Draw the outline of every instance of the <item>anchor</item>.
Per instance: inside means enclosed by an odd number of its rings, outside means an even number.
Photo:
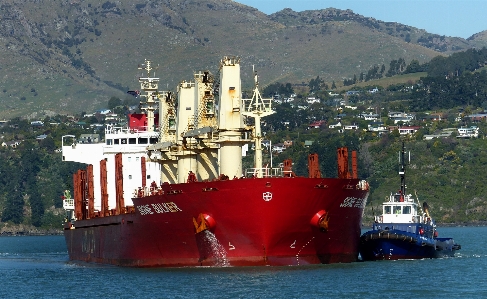
[[[198,220],[197,219],[193,217],[193,222],[195,229],[195,234],[197,234],[203,231],[207,230],[211,230],[215,227],[216,223],[214,219],[209,215],[204,213],[200,213],[198,217],[197,216]]]

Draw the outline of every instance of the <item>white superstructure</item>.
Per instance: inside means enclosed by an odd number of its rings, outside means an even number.
[[[115,208],[115,154],[122,153],[123,177],[123,188],[125,203],[132,206],[133,191],[142,185],[141,163],[142,157],[147,157],[146,152],[147,145],[156,143],[158,139],[158,132],[137,132],[131,131],[127,128],[115,127],[108,125],[105,131],[105,141],[101,143],[77,143],[72,135],[63,136],[62,143],[62,147],[63,161],[71,161],[93,165],[94,180],[95,210],[101,210],[101,185],[99,177],[100,169],[100,161],[105,159],[107,164],[107,185],[109,209]],[[146,179],[149,185],[153,181],[160,183],[160,168],[157,162],[146,162]]]

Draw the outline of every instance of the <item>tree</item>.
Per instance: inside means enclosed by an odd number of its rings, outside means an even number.
[[[322,86],[323,88],[324,83],[323,79],[321,79],[318,75],[315,79],[311,79],[308,84],[308,86],[311,92],[315,92],[321,90]]]
[[[2,214],[2,222],[11,221],[16,224],[22,223],[23,219],[23,212],[24,202],[22,192],[19,190],[15,190],[7,195],[7,199],[5,203],[5,208]]]
[[[114,96],[110,98],[108,102],[108,109],[112,109],[122,104],[122,100],[121,102],[120,98]]]
[[[422,66],[420,64],[418,60],[412,60],[408,66],[407,66],[405,71],[403,72],[406,73],[413,73],[420,72],[424,71]]]
[[[44,206],[40,195],[37,189],[38,188],[32,188],[31,191],[30,196],[30,200],[29,198],[32,214],[31,218],[33,226],[40,227],[42,224],[42,217],[44,214]]]
[[[269,96],[271,97],[277,94],[280,95],[289,96],[294,93],[291,83],[287,83],[284,85],[278,82],[276,82],[265,87],[262,91],[262,95],[265,96]]]
[[[48,136],[40,142],[40,147],[44,148],[47,150],[45,151],[51,152],[55,150],[56,148],[54,139],[50,136]]]

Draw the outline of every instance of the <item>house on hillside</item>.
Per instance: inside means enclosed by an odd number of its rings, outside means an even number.
[[[468,119],[469,117],[472,122],[477,122],[486,121],[487,119],[487,113],[477,113],[479,114],[474,114],[466,116]]]
[[[94,113],[99,114],[105,115],[111,113],[111,110],[109,109],[100,109],[102,110],[98,110]]]
[[[285,140],[283,143],[285,148],[287,148],[293,145],[293,141],[291,140]]]
[[[400,122],[405,123],[409,123],[410,121],[415,119],[415,115],[402,112],[389,112],[388,114],[388,118],[392,119],[394,122],[394,124],[398,124]]]
[[[308,97],[306,101],[307,103],[311,105],[311,104],[316,103],[320,103],[320,99],[315,97]]]
[[[36,136],[36,140],[39,141],[41,141],[47,138],[47,135],[46,134],[43,134]]]
[[[410,134],[411,135],[417,132],[421,127],[419,126],[402,126],[404,127],[399,127],[398,130],[400,135],[406,135]]]
[[[284,144],[282,143],[277,143],[279,144],[272,145],[272,151],[276,153],[282,153],[286,148]]]
[[[442,114],[436,113],[434,114],[426,115],[422,117],[421,118],[422,121],[425,122],[440,121],[445,118],[441,115]]]
[[[354,124],[352,125],[346,125],[344,126],[344,130],[357,130],[359,128],[358,125]]]
[[[305,140],[304,145],[306,147],[310,147],[314,142],[315,141],[309,140]]]
[[[371,112],[367,114],[365,113],[363,113],[359,115],[359,118],[363,118],[364,120],[373,121],[378,121],[380,117],[379,116],[379,115]]]
[[[373,122],[369,124],[368,123],[368,128],[367,130],[371,132],[386,132],[388,131],[386,126],[385,126],[383,122]]]
[[[444,138],[451,137],[451,136],[456,129],[447,128],[440,131],[440,132],[435,134],[425,135],[423,137],[424,140],[430,140],[436,138]]]
[[[457,138],[478,138],[479,132],[479,128],[476,126],[472,126],[468,128],[466,128],[462,127],[458,129],[458,133]]]
[[[2,147],[6,147],[17,148],[19,144],[20,146],[20,141],[9,141],[5,142],[2,142]]]
[[[326,125],[326,121],[324,120],[318,120],[320,121],[315,121],[312,123],[308,125],[308,129],[317,128],[321,128]]]
[[[342,126],[341,122],[337,122],[339,123],[333,125],[329,125],[330,130],[331,129],[336,128],[341,128]]]

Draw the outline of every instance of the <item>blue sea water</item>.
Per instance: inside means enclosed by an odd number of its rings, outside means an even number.
[[[63,236],[53,236],[0,237],[0,298],[450,298],[487,298],[487,227],[439,227],[440,236],[453,238],[463,247],[453,258],[393,261],[361,262],[342,264],[284,267],[205,268],[149,269],[126,268],[73,262],[69,261]]]

